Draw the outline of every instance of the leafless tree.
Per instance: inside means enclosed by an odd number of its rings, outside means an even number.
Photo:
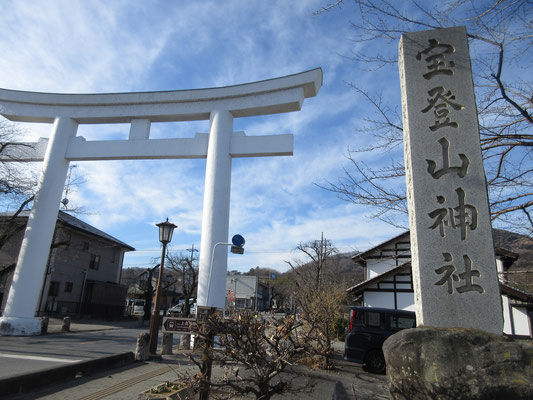
[[[317,366],[328,368],[332,367],[331,357],[333,352],[332,347],[332,341],[336,335],[334,327],[335,321],[341,314],[341,307],[346,297],[345,287],[336,275],[334,266],[331,259],[338,251],[329,240],[322,234],[321,239],[305,243],[301,243],[295,248],[306,256],[305,261],[298,261],[294,262],[286,261],[294,273],[294,280],[295,296],[302,318],[305,322],[309,337],[313,339],[314,349],[317,355],[323,358],[323,362],[318,362]]]
[[[194,254],[196,250],[193,245],[190,250],[191,254],[189,255],[182,252],[178,254],[167,253],[166,258],[166,268],[167,268],[177,273],[177,279],[181,287],[182,293],[184,297],[184,317],[190,317],[190,300],[195,299],[198,280],[198,259]]]
[[[31,144],[20,142],[24,132],[18,125],[4,119],[0,119],[0,205],[5,210],[11,211],[9,215],[5,215],[0,221],[0,249],[17,233],[25,228],[25,224],[18,218],[23,211],[30,209],[35,196],[38,178],[35,170],[21,160],[20,154],[34,150]],[[79,214],[85,212],[82,208],[71,204],[67,207],[68,201],[65,196],[62,203],[65,210],[72,214]],[[84,182],[80,176],[71,177],[69,172],[69,179],[66,188],[66,193]]]
[[[190,250],[190,255],[183,253],[175,254],[167,253],[166,258],[167,268],[173,271],[177,274],[178,281],[181,285],[182,295],[184,296],[183,313],[183,317],[190,317],[190,311],[191,299],[195,300],[198,281],[198,259],[195,255],[196,249],[194,249],[194,245],[192,245]],[[185,349],[189,349],[190,345],[190,335],[188,334],[181,335],[180,346]]]
[[[202,346],[206,346],[203,350],[202,361],[192,353],[188,356],[201,372],[193,377],[183,376],[184,380],[191,382],[197,389],[209,387],[210,397],[220,399],[231,399],[243,396],[252,396],[258,399],[267,400],[278,394],[299,392],[312,389],[313,381],[294,381],[300,374],[295,369],[287,370],[296,364],[308,353],[309,349],[306,333],[302,328],[302,323],[293,316],[261,320],[252,313],[246,312],[234,315],[227,319],[209,318],[196,334],[203,339]],[[225,372],[221,377],[210,379],[204,370],[206,361],[224,368]],[[215,349],[207,343],[212,339],[212,333],[216,334],[220,348]]]
[[[321,239],[298,244],[295,249],[306,255],[306,259],[302,262],[297,260],[293,261],[285,261],[299,277],[301,281],[305,283],[305,285],[309,285],[318,290],[322,288],[325,272],[329,272],[327,266],[331,256],[335,255],[338,251],[328,239],[324,238],[323,233]]]
[[[21,164],[13,154],[17,154],[13,149],[29,148],[29,145],[20,143],[17,139],[23,134],[18,126],[8,121],[2,119],[0,122],[0,156],[2,159],[0,162],[0,202],[4,209],[15,210],[12,214],[2,219],[0,230],[0,249],[4,246],[13,235],[24,229],[25,225],[20,223],[18,217],[22,211],[29,209],[34,198],[34,191],[36,179],[26,171],[21,168]]]
[[[480,127],[481,142],[489,190],[490,207],[493,220],[498,220],[498,225],[533,234],[533,208],[533,162],[532,158],[533,136],[533,89],[531,69],[533,42],[533,8],[530,1],[518,0],[449,0],[426,2],[411,0],[400,2],[388,0],[341,0],[326,5],[316,13],[334,12],[339,6],[355,10],[352,25],[355,45],[359,50],[350,57],[363,72],[385,70],[396,76],[397,44],[403,32],[443,28],[461,25],[466,26],[470,46]],[[406,200],[402,151],[402,123],[399,106],[386,95],[368,90],[355,83],[349,83],[353,90],[369,104],[371,110],[359,131],[373,138],[369,146],[347,150],[348,163],[340,179],[320,186],[337,193],[342,199],[373,208],[375,217],[397,226],[405,227]],[[390,163],[379,166],[361,161],[361,153],[390,154]]]

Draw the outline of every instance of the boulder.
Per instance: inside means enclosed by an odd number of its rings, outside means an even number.
[[[389,337],[384,343],[383,348],[387,366],[387,377],[391,399],[440,399],[444,400],[479,399],[533,399],[533,342],[529,340],[515,340],[502,335],[496,335],[469,329],[418,328],[403,330]]]

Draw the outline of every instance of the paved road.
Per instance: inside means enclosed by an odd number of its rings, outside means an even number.
[[[92,359],[135,350],[137,336],[143,332],[147,332],[147,328],[138,329],[118,329],[90,332],[70,333],[28,337],[8,337],[4,336],[0,338],[0,377],[6,377],[17,374],[35,371],[45,368],[66,364],[78,361]],[[178,336],[174,335],[175,345],[179,343]],[[159,334],[160,340],[163,335]]]

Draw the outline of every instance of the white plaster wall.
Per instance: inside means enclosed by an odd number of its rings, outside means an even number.
[[[500,280],[502,280],[503,267],[503,263],[500,257],[496,257],[496,261],[497,271],[499,275]]]
[[[515,335],[525,335],[530,336],[530,322],[527,313],[526,309],[522,307],[512,307],[514,326],[515,324]]]
[[[367,261],[367,276],[365,277],[367,280],[379,275],[391,269],[396,267],[396,260],[392,259],[370,260]]]
[[[397,282],[411,282],[411,276],[410,274],[408,275],[396,275],[395,277]]]
[[[414,313],[415,309],[414,298],[414,293],[397,293],[397,308],[401,310],[413,311]]]
[[[512,334],[511,322],[509,308],[509,301],[507,296],[501,295],[502,300],[502,304],[504,321],[503,332],[507,334]]]
[[[411,284],[409,283],[397,283],[396,286],[397,289],[411,289]]]
[[[394,294],[385,292],[364,292],[364,306],[369,307],[374,307],[387,308],[394,309]]]
[[[226,276],[226,294],[228,290],[236,291],[236,298],[251,298],[255,296],[255,294],[257,283],[257,277],[253,276],[231,275]]]

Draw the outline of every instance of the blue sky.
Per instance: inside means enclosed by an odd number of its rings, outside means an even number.
[[[370,210],[347,203],[315,185],[336,180],[341,175],[348,147],[356,148],[369,139],[355,130],[362,125],[367,106],[345,83],[354,82],[371,90],[380,87],[386,97],[400,98],[399,78],[396,69],[365,74],[347,57],[354,49],[349,22],[353,12],[350,4],[319,16],[312,14],[325,4],[325,0],[267,1],[66,1],[3,1],[0,5],[0,24],[3,28],[0,43],[0,87],[19,90],[66,93],[91,93],[190,89],[232,85],[277,77],[322,67],[325,82],[317,97],[305,100],[302,111],[295,113],[236,119],[234,131],[244,130],[248,135],[293,133],[296,139],[293,157],[244,158],[233,160],[229,238],[237,232],[246,238],[245,255],[229,255],[228,268],[244,271],[256,266],[287,270],[286,261],[299,256],[293,249],[298,243],[320,238],[322,232],[341,252],[363,250],[401,231],[369,217]],[[147,267],[160,252],[156,224],[167,219],[178,225],[170,249],[176,251],[200,246],[205,160],[144,160],[134,161],[77,162],[72,176],[82,176],[86,182],[69,193],[70,204],[87,210],[80,218],[138,249],[125,257],[125,266]],[[196,132],[208,132],[208,121],[152,124],[151,137],[193,137]],[[89,140],[127,138],[129,125],[80,126],[78,134]],[[24,124],[26,141],[50,136],[51,125]],[[391,51],[396,51],[397,44],[391,44]]]

